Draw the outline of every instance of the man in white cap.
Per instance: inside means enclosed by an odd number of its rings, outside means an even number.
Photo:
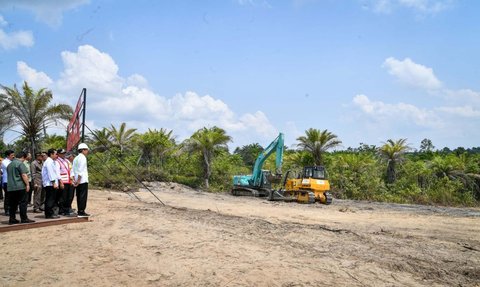
[[[74,187],[76,188],[77,206],[78,211],[77,213],[79,217],[86,217],[91,216],[85,212],[87,203],[88,191],[88,179],[87,160],[86,156],[87,156],[89,152],[89,148],[85,143],[81,143],[78,147],[79,155],[74,159],[73,163]]]

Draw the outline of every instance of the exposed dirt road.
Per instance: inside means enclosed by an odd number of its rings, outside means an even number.
[[[0,264],[0,286],[76,286],[81,284],[91,286],[357,286],[480,286],[480,209],[442,208],[344,201],[336,201],[331,205],[301,205],[293,203],[268,202],[257,198],[235,197],[225,194],[211,194],[194,191],[175,184],[158,184],[152,187],[168,207],[154,203],[155,198],[147,192],[137,192],[143,203],[126,194],[106,191],[93,191],[90,195],[88,211],[94,214],[92,222],[13,232],[1,235],[0,245],[5,264]],[[14,258],[13,263],[6,263],[9,258]]]

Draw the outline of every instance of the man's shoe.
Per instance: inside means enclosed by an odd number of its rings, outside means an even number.
[[[9,225],[17,224],[20,222],[16,219],[11,220],[10,218],[9,223]]]
[[[79,211],[78,216],[79,217],[89,217],[90,215],[90,214],[83,212],[80,213]]]
[[[46,219],[57,219],[61,217],[57,215],[52,215],[50,216],[46,216]]]
[[[22,220],[21,219],[21,223],[33,223],[36,221],[26,218],[28,219]]]

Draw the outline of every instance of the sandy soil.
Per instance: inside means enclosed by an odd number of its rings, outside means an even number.
[[[0,235],[1,258],[0,271],[0,285],[5,286],[272,286],[480,286],[480,209],[441,208],[409,205],[399,205],[337,200],[331,205],[302,205],[293,203],[269,202],[258,198],[234,197],[227,194],[212,194],[195,191],[178,185],[161,183],[151,187],[167,206],[161,206],[149,192],[136,192],[141,202],[126,193],[90,190],[88,212],[93,214],[90,222],[65,225],[5,233]]]

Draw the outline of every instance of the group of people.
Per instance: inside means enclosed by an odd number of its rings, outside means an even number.
[[[1,180],[3,193],[0,188],[0,200],[4,201],[5,216],[9,216],[9,224],[26,223],[35,222],[27,216],[27,209],[33,199],[33,213],[44,213],[46,219],[58,219],[61,215],[68,216],[86,217],[91,216],[85,212],[87,203],[88,191],[88,181],[87,156],[90,148],[82,142],[78,147],[79,154],[75,157],[72,152],[67,152],[63,149],[50,149],[46,152],[36,153],[34,161],[30,163],[31,155],[23,151],[16,154],[11,150],[5,151],[3,160],[0,156],[1,170]],[[77,212],[71,207],[76,192],[77,202]],[[20,221],[15,218],[18,209],[20,214]]]

